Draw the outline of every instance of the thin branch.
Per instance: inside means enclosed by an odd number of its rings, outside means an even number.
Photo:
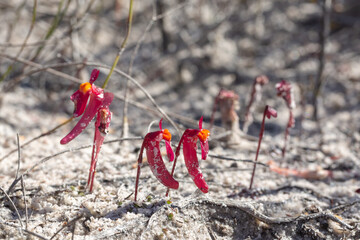
[[[127,30],[126,35],[122,43],[117,55],[115,59],[108,75],[103,85],[102,86],[103,90],[107,85],[109,80],[114,70],[115,69],[120,58],[125,49],[130,33],[132,24],[133,12],[133,0],[129,0],[129,9],[127,25]]]
[[[28,234],[36,237],[43,240],[47,240],[48,239],[38,234],[25,229],[20,229],[23,231]],[[1,224],[12,227],[17,229],[20,227],[14,224],[12,224],[8,222],[6,222],[0,219],[0,224]]]
[[[253,217],[265,223],[277,225],[284,224],[301,222],[305,222],[311,220],[320,219],[322,218],[329,219],[340,224],[342,226],[346,228],[352,230],[357,226],[352,226],[348,224],[332,214],[330,210],[327,210],[312,214],[302,215],[295,217],[285,217],[279,218],[271,217],[267,216],[260,212],[256,210],[252,204],[248,203],[240,202],[240,203],[223,200],[214,200],[206,199],[200,198],[202,199],[191,200],[187,200],[181,208],[187,207],[195,205],[201,205],[212,206],[231,209],[231,208],[243,211],[247,213]]]
[[[23,196],[25,208],[25,212],[26,222],[25,228],[27,231],[28,227],[28,210],[27,206],[26,197],[25,191],[26,191],[25,187],[25,183],[22,175],[21,177],[21,183]]]
[[[9,196],[5,190],[1,187],[0,186],[0,190],[4,193],[6,197],[9,201],[14,209],[18,217],[19,223],[20,221],[21,228],[23,228],[23,224],[19,213],[17,208],[14,203]]]
[[[56,232],[50,239],[51,240],[55,238],[57,234],[58,234],[64,229],[69,226],[71,226],[71,225],[76,223],[76,221],[80,220],[83,216],[84,218],[84,214],[80,214],[80,215],[68,222],[64,225],[57,231]]]
[[[170,118],[155,101],[154,99],[146,89],[136,80],[127,74],[120,70],[116,69],[113,70],[120,75],[126,77],[141,90],[145,95],[153,104],[166,120],[170,122],[177,131],[179,136],[180,136],[180,131],[176,123],[171,120]],[[46,71],[57,76],[62,77],[76,83],[83,83],[80,79],[73,77],[69,75],[53,69],[51,68],[46,68],[45,71]],[[0,53],[0,57],[3,57],[11,59],[15,59],[18,61],[37,68],[42,68],[43,66],[34,62],[19,58],[15,58],[6,54],[4,54]],[[82,65],[91,66],[108,69],[112,68],[106,65],[95,63],[88,63],[80,62],[78,63],[74,63],[71,65],[78,65],[78,64]]]
[[[17,132],[17,144],[18,158],[18,162],[17,166],[18,165],[16,173],[15,178],[18,178],[19,170],[20,170],[21,156],[21,152],[20,148],[21,150],[19,138],[19,134]]]
[[[0,43],[0,47],[5,47],[7,48],[14,47],[12,48],[21,47],[23,46],[23,43],[19,44],[21,43],[15,43],[17,44],[11,43]],[[43,41],[39,41],[31,43],[26,43],[24,47],[31,47],[43,44],[48,41],[46,40],[41,40]]]
[[[267,164],[260,162],[256,162],[252,160],[244,159],[240,159],[229,157],[222,156],[218,155],[208,154],[209,157],[211,157],[227,161],[243,162],[257,164],[268,168],[269,166]]]
[[[132,70],[135,58],[136,57],[141,46],[144,40],[146,35],[154,24],[157,21],[163,18],[168,15],[174,11],[179,9],[186,5],[185,4],[185,3],[181,4],[177,7],[166,12],[160,15],[156,15],[156,7],[154,3],[153,4],[153,15],[151,20],[149,23],[146,27],[143,33],[139,39],[136,44],[136,46],[131,57],[128,71],[128,75],[132,77]],[[127,119],[128,108],[129,98],[128,100],[129,90],[129,80],[128,78],[125,85],[124,96],[123,118],[122,129],[122,137],[127,137],[128,129],[128,117]]]
[[[20,158],[20,148],[22,148],[39,139],[43,137],[51,134],[61,127],[72,121],[75,118],[73,117],[70,118],[62,123],[58,125],[52,129],[48,131],[43,133],[38,136],[31,139],[25,143],[20,147],[18,141],[18,148],[16,149],[11,150],[11,151],[1,158],[0,157],[0,162],[15,152],[18,151],[19,160]],[[18,176],[19,175],[16,175],[16,179]]]
[[[21,54],[30,36],[35,25],[36,20],[37,6],[37,0],[34,0],[33,10],[32,21],[30,27],[30,28],[22,45],[16,56],[17,57],[19,57]],[[15,61],[14,59],[12,63],[8,68],[7,71],[1,76],[0,81],[1,82],[10,74],[13,68]]]
[[[12,192],[13,189],[16,185],[21,179],[22,177],[26,176],[33,170],[40,165],[48,161],[53,158],[63,154],[65,153],[72,152],[80,150],[87,148],[93,147],[93,144],[88,144],[90,145],[85,145],[75,148],[65,149],[67,150],[62,151],[46,157],[37,162],[31,167],[25,170],[19,177],[15,179],[9,188],[8,192]],[[133,137],[131,138],[124,138],[107,141],[106,141],[102,144],[108,144],[121,141],[136,140],[140,140],[144,138],[140,137]]]
[[[320,33],[319,40],[320,44],[319,61],[318,70],[316,80],[314,85],[313,96],[312,102],[314,110],[313,113],[313,117],[316,121],[318,118],[318,104],[317,100],[321,90],[324,80],[323,71],[324,73],[325,63],[325,52],[326,40],[329,34],[330,24],[330,18],[331,12],[332,0],[324,0],[320,1],[322,8],[323,15]]]

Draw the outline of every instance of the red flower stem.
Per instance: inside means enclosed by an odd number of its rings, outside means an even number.
[[[255,161],[252,173],[249,189],[253,188],[252,187],[253,181],[255,174],[255,173],[257,162],[259,152],[262,139],[264,131],[265,125],[265,119],[266,113],[268,109],[268,106],[266,106],[264,111],[262,123],[260,132],[259,137],[257,150],[256,154]]]
[[[92,151],[91,162],[89,171],[89,175],[87,185],[89,187],[89,191],[92,192],[93,187],[93,183],[95,172],[96,163],[94,157],[95,159],[95,153],[96,149],[95,142],[95,133],[94,135],[94,141]]]
[[[248,121],[250,112],[250,109],[254,101],[256,92],[256,87],[255,87],[257,83],[256,82],[255,80],[252,87],[252,89],[251,96],[248,104],[246,110],[244,123],[244,127],[245,125]]]
[[[142,162],[142,160],[143,152],[145,144],[145,139],[142,144],[138,159],[137,173],[135,187],[135,201],[137,201],[137,197],[139,181],[140,173]]]
[[[177,159],[180,154],[181,145],[182,143],[184,138],[184,134],[183,134],[180,140],[176,150],[175,153],[175,157],[171,173],[171,176],[173,176],[175,169],[177,161]],[[169,187],[166,192],[166,195],[164,196],[168,197],[170,189]]]

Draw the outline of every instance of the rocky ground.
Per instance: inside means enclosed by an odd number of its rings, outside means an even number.
[[[94,126],[90,125],[81,135],[65,146],[59,142],[72,128],[77,120],[46,134],[73,115],[73,104],[68,97],[79,87],[76,81],[87,82],[94,66],[101,70],[97,85],[101,86],[114,60],[126,32],[128,2],[123,0],[102,2],[92,1],[61,1],[37,2],[36,21],[25,48],[18,53],[30,27],[34,1],[0,1],[0,18],[4,26],[0,29],[0,71],[3,75],[11,64],[11,73],[1,82],[0,139],[0,238],[9,239],[106,239],[360,239],[360,233],[360,107],[360,85],[359,4],[355,1],[333,1],[329,35],[326,39],[322,90],[318,100],[318,120],[312,118],[314,107],[311,100],[319,69],[320,34],[323,15],[320,1],[229,1],[150,1],[134,2],[134,20],[128,44],[118,64],[118,69],[130,74],[145,89],[176,124],[181,133],[187,128],[196,128],[199,117],[204,116],[204,127],[209,129],[214,101],[221,89],[231,90],[239,96],[230,134],[220,120],[225,115],[217,109],[211,131],[209,157],[199,163],[210,190],[205,195],[193,184],[181,155],[174,176],[181,186],[165,197],[166,188],[156,180],[145,161],[141,174],[138,201],[134,201],[136,164],[142,141],[138,138],[145,136],[151,123],[164,117],[139,87],[130,82],[128,119],[129,125],[129,139],[121,142],[124,92],[127,78],[114,72],[106,89],[116,95],[111,107],[113,115],[110,129],[100,153],[93,194],[85,190],[91,156]],[[289,112],[285,101],[277,95],[275,84],[284,79],[291,83],[293,89],[295,125],[290,131],[285,158],[281,155]],[[253,120],[246,133],[242,131],[246,109],[255,77],[262,74],[268,76],[270,82],[262,88],[262,98],[255,101],[252,111]],[[266,121],[253,188],[248,190],[265,104],[277,109],[278,116]],[[163,127],[169,129],[173,136],[172,142],[174,150],[181,136],[165,117]],[[47,39],[46,34],[51,27],[60,3],[62,13],[57,16],[61,19]],[[21,149],[19,159],[17,148],[17,133]],[[157,123],[151,127],[151,131],[157,130]],[[170,171],[172,163],[165,163]]]

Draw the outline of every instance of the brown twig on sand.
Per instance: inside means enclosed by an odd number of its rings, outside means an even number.
[[[35,141],[43,137],[51,134],[61,127],[72,121],[74,118],[72,117],[70,118],[64,122],[58,125],[52,129],[48,131],[43,133],[38,136],[31,139],[25,143],[20,147],[19,144],[19,138],[18,141],[18,148],[16,149],[11,150],[10,152],[1,158],[0,157],[0,162],[9,156],[13,153],[17,151],[19,151],[18,152],[19,157],[17,158],[20,159],[20,148],[22,148],[28,145],[34,141]],[[18,176],[18,174],[16,174],[16,179]],[[19,161],[21,160],[17,160]]]
[[[342,226],[346,228],[352,230],[357,226],[352,226],[348,224],[333,214],[332,213],[331,209],[318,212],[318,213],[309,214],[305,215],[305,214],[295,217],[285,217],[279,218],[271,217],[267,216],[260,212],[256,210],[254,206],[250,203],[226,201],[227,200],[213,200],[201,198],[195,200],[193,199],[185,201],[185,203],[179,208],[185,208],[190,206],[199,205],[213,206],[222,208],[235,209],[243,211],[260,221],[268,224],[272,224],[276,225],[293,223],[302,222],[306,222],[312,220],[324,218],[322,219],[328,219],[338,223]]]
[[[24,232],[28,234],[36,237],[43,240],[47,240],[48,239],[38,234],[25,229],[20,229]],[[19,226],[16,225],[8,222],[6,222],[1,219],[0,220],[0,224],[1,224],[12,227],[18,229],[19,229]]]
[[[23,177],[27,175],[34,169],[40,165],[44,163],[57,156],[61,155],[65,153],[72,152],[80,150],[87,148],[93,147],[93,144],[88,144],[90,145],[85,145],[75,148],[71,148],[54,154],[46,157],[37,162],[31,167],[27,169],[17,178],[16,178],[10,186],[8,190],[8,192],[12,192],[12,191],[15,186],[21,179]],[[139,140],[144,139],[141,137],[134,137],[130,138],[126,138],[118,139],[107,141],[106,141],[102,144],[107,144],[122,141],[135,140]]]
[[[11,204],[15,211],[17,215],[19,222],[21,226],[21,228],[23,228],[23,224],[21,218],[21,217],[17,208],[14,203],[11,199],[10,197],[2,187],[0,187],[0,189],[4,194],[5,196]]]
[[[25,191],[26,191],[25,187],[25,183],[23,177],[24,176],[21,176],[21,180],[22,192],[24,201],[25,209],[25,220],[26,218],[25,227],[26,231],[28,228],[28,210],[27,206],[26,197]]]
[[[19,173],[20,168],[21,156],[21,152],[20,148],[21,150],[19,139],[19,135],[17,132],[17,146],[18,158],[17,169],[16,173],[15,178],[17,178]]]
[[[65,224],[57,231],[55,233],[50,239],[51,240],[55,238],[56,236],[57,235],[64,229],[67,227],[68,227],[74,224],[79,220],[84,217],[84,214],[83,213],[81,214]]]

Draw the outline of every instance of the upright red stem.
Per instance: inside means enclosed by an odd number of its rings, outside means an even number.
[[[175,157],[171,173],[171,176],[173,176],[175,169],[177,161],[177,159],[180,154],[181,145],[183,141],[184,136],[183,134],[176,149],[175,153]],[[166,192],[166,197],[168,197],[170,189],[169,187]]]
[[[266,113],[268,110],[268,104],[265,108],[264,112],[263,117],[261,128],[259,136],[258,145],[256,154],[255,161],[252,173],[249,189],[253,188],[252,187],[254,177],[257,163],[258,156],[262,139],[264,131],[265,123],[265,119]]]
[[[142,144],[141,149],[139,155],[138,161],[137,172],[135,188],[135,201],[137,201],[138,186],[139,184],[140,171],[142,163],[143,150],[145,145],[145,139]]]

